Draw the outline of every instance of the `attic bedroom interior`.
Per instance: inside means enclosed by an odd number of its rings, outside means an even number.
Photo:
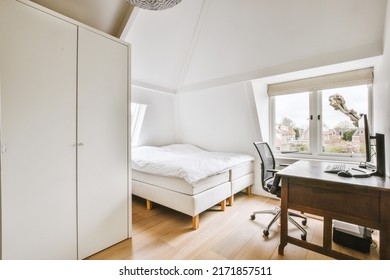
[[[390,207],[390,109],[390,7],[386,0],[242,0],[183,0],[179,1],[95,0],[0,0],[0,139],[1,143],[0,176],[0,260],[7,260],[281,260],[390,259],[390,221],[387,212]],[[347,169],[331,173],[326,168],[333,164]],[[147,2],[157,2],[158,8],[146,8]]]

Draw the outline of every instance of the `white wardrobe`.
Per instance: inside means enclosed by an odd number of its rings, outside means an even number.
[[[129,156],[128,135],[130,83],[130,45],[27,1],[0,0],[0,97],[1,159],[0,163],[1,217],[0,227],[1,247],[1,259],[82,259],[132,236],[131,235],[131,187],[129,183]]]

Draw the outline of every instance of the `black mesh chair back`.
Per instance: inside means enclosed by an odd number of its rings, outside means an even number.
[[[274,170],[275,168],[275,160],[272,152],[267,142],[255,142],[254,144],[258,152],[261,159],[261,177],[263,188],[265,188],[266,184],[266,182],[273,178],[274,176],[274,172],[270,172],[269,170]]]
[[[275,177],[275,173],[277,173],[275,161],[272,151],[270,147],[267,142],[255,142],[254,145],[257,150],[261,160],[261,180],[263,189],[268,192],[276,195],[280,198],[280,181],[279,177]]]

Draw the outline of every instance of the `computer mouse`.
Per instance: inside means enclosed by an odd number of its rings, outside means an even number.
[[[346,171],[341,171],[337,173],[338,176],[345,177],[350,177],[354,176],[348,171],[350,170],[344,170]]]

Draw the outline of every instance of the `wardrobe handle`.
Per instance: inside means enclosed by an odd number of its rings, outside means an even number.
[[[1,152],[2,154],[6,152],[6,146],[5,145],[1,145]]]
[[[84,144],[85,143],[81,142],[79,143],[78,144],[79,148],[80,147],[84,146]]]

